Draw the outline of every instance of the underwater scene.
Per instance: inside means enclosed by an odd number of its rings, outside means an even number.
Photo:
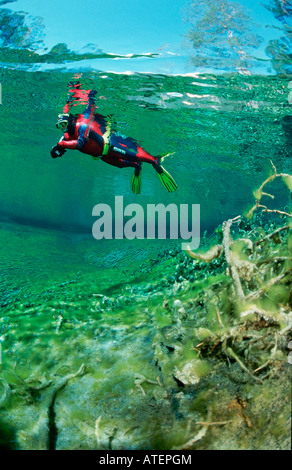
[[[292,4],[290,0],[239,1],[219,0],[157,0],[109,2],[64,0],[62,7],[54,0],[45,5],[30,0],[0,1],[0,109],[1,137],[0,192],[0,450],[91,450],[112,452],[152,450],[191,454],[194,450],[289,450],[291,446],[292,290]]]

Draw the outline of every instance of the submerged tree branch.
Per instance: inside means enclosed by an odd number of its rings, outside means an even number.
[[[230,270],[231,275],[233,280],[237,296],[241,300],[243,300],[245,296],[242,287],[239,275],[236,267],[232,259],[230,249],[231,236],[230,235],[230,230],[232,223],[240,217],[240,215],[234,219],[230,219],[223,223],[223,244],[225,257]]]
[[[247,215],[248,218],[251,218],[255,210],[259,208],[262,209],[262,212],[276,213],[280,215],[286,216],[292,218],[292,214],[287,212],[276,209],[270,209],[266,206],[262,204],[260,204],[261,199],[263,196],[267,196],[273,199],[275,197],[274,196],[268,193],[264,192],[263,191],[264,186],[273,181],[277,178],[281,178],[283,179],[287,178],[291,178],[291,175],[284,173],[277,173],[276,167],[275,167],[274,163],[270,160],[274,173],[267,178],[255,192],[255,196],[256,202],[254,206],[250,209]]]
[[[291,227],[289,225],[285,225],[285,226],[279,228],[270,234],[269,234],[261,239],[254,243],[254,246],[256,246],[267,240],[276,236],[281,232],[285,230],[289,230]]]

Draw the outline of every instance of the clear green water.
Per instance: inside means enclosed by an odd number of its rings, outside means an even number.
[[[131,170],[114,168],[77,152],[68,151],[63,159],[51,160],[50,149],[61,137],[55,127],[56,116],[63,108],[71,75],[57,72],[27,72],[1,68],[2,100],[0,121],[1,129],[0,217],[1,221],[1,320],[2,350],[0,386],[1,444],[5,447],[25,449],[53,448],[62,449],[176,449],[197,433],[196,421],[206,421],[209,401],[215,407],[210,391],[216,386],[206,378],[202,389],[182,388],[173,375],[188,361],[197,357],[190,332],[200,326],[210,326],[197,307],[184,324],[188,333],[181,339],[173,318],[175,310],[167,309],[165,302],[179,299],[188,303],[208,285],[222,281],[224,269],[214,267],[193,274],[194,289],[184,287],[189,278],[177,275],[178,265],[186,260],[184,253],[180,254],[179,243],[168,240],[94,240],[91,234],[93,206],[101,202],[113,204],[115,195],[123,196],[125,205],[137,201],[144,207],[149,203],[201,204],[201,233],[211,237],[215,228],[225,220],[243,213],[253,199],[252,192],[270,173],[270,158],[280,172],[291,172],[291,131],[292,113],[288,103],[290,76],[201,75],[197,76],[119,75],[104,73],[83,74],[82,81],[84,88],[98,89],[98,111],[103,115],[113,114],[117,130],[140,141],[143,147],[153,154],[174,153],[164,164],[176,180],[179,190],[169,195],[160,184],[152,168],[144,165],[141,195],[134,195],[130,188]],[[285,447],[286,413],[279,413],[273,432],[271,447]],[[274,191],[275,197],[269,206],[289,209],[291,201],[288,190],[279,184]],[[217,384],[218,401],[223,400],[221,389],[231,404],[237,393],[236,381],[226,386],[224,373]],[[69,374],[75,374],[84,363],[86,372],[70,379],[52,399],[52,387]],[[225,448],[218,430],[204,443],[202,448]],[[253,448],[252,439],[243,430],[240,443],[230,440],[230,448]],[[260,430],[270,425],[257,412],[254,426]],[[203,361],[197,372],[203,379],[210,371],[210,365]],[[245,398],[251,393],[248,380],[243,387]],[[281,386],[288,392],[285,374]],[[268,447],[266,439],[257,446]]]
[[[2,86],[1,135],[3,152],[0,177],[1,213],[30,223],[51,225],[57,228],[89,230],[92,225],[92,207],[101,202],[113,204],[115,195],[123,195],[125,204],[136,201],[144,206],[148,203],[201,204],[201,227],[212,229],[227,216],[241,213],[250,201],[253,188],[267,176],[271,158],[279,171],[288,171],[291,166],[291,109],[288,103],[289,77],[217,76],[181,77],[177,76],[91,74],[82,76],[84,89],[93,88],[98,90],[98,111],[105,115],[113,114],[117,130],[140,141],[144,148],[154,155],[175,152],[165,163],[167,170],[174,175],[179,187],[178,191],[170,195],[164,190],[150,166],[144,165],[141,196],[134,198],[130,189],[131,169],[117,169],[74,151],[68,152],[62,159],[52,160],[49,151],[61,136],[55,126],[56,116],[63,108],[67,95],[67,81],[73,77],[59,72],[27,73],[2,69],[0,78]]]

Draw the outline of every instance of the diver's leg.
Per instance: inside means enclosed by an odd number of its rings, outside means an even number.
[[[156,171],[158,176],[161,183],[169,192],[173,192],[177,189],[177,185],[175,181],[171,175],[167,172],[161,164],[163,157],[159,156],[155,157],[151,155],[142,148],[138,146],[138,150],[137,155],[139,161],[144,162],[151,163]]]
[[[151,155],[147,152],[134,141],[132,139],[117,135],[113,133],[110,138],[110,152],[126,160],[133,162],[145,162],[149,163],[153,165],[159,164],[160,157],[155,157]]]
[[[146,162],[152,164],[154,167],[155,169],[155,165],[159,164],[159,157],[155,157],[150,154],[141,147],[139,146],[137,146],[137,155],[136,155],[139,161],[144,162]]]
[[[156,171],[161,183],[169,192],[173,192],[177,189],[177,185],[172,176],[162,167],[161,162],[163,157],[157,156],[158,157],[153,156],[147,152],[141,147],[136,144],[133,140],[119,136],[112,134],[110,140],[110,150],[109,154],[114,157],[121,158],[126,162],[126,161],[134,163],[140,163],[144,162],[152,164],[152,165]],[[140,170],[137,170],[137,178],[141,178]],[[141,182],[137,187],[140,188],[141,186]],[[135,177],[135,172],[132,181]],[[134,192],[134,190],[132,184],[132,188]]]
[[[113,153],[108,153],[110,154],[101,157],[100,159],[109,164],[115,166],[119,168],[133,167],[134,168],[139,167],[139,162],[131,162],[123,159],[118,156],[111,154]]]
[[[123,159],[116,155],[112,153],[110,153],[107,155],[100,158],[107,163],[120,168],[130,167],[134,167],[134,172],[131,181],[131,187],[132,191],[136,194],[139,194],[141,191],[141,168],[142,164],[139,162],[135,161],[130,161]]]
[[[132,191],[136,194],[140,194],[141,190],[141,169],[142,165],[139,161],[138,163],[136,163],[135,169],[133,175],[132,174],[131,187]]]
[[[125,153],[124,158],[133,161],[137,161],[141,163],[144,162],[152,164],[152,165],[156,171],[160,181],[162,185],[166,188],[168,192],[174,192],[177,188],[177,184],[173,178],[165,169],[161,164],[163,157],[161,156],[153,156],[147,152],[140,146],[136,145],[137,152],[134,154],[133,148],[125,148],[121,150]],[[141,188],[141,184],[137,187]],[[141,177],[141,175],[138,176]]]

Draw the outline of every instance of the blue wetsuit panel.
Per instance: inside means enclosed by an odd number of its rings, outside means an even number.
[[[126,137],[125,136],[113,133],[110,137],[110,140],[111,150],[119,152],[126,157],[126,160],[135,161],[137,161],[137,143],[131,139]]]

